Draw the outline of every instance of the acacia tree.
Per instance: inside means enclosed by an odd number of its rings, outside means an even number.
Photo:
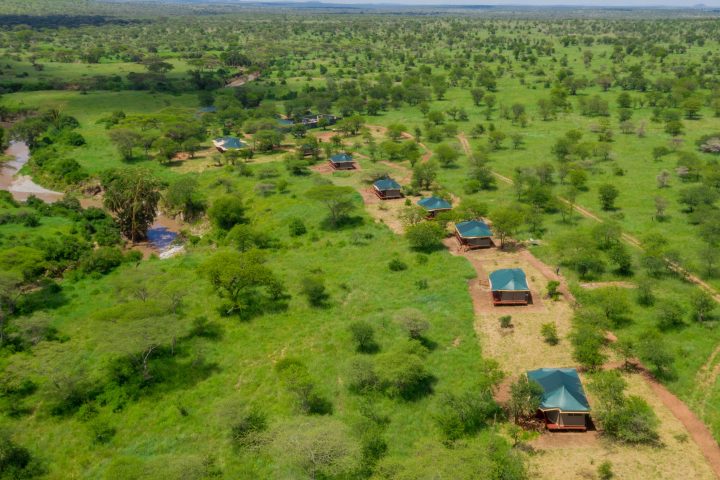
[[[220,297],[228,300],[222,308],[227,316],[235,313],[244,314],[253,308],[261,307],[264,300],[269,297],[270,300],[279,300],[283,294],[283,285],[273,272],[262,262],[262,258],[253,252],[243,253],[232,251],[221,251],[208,258],[203,264],[201,271],[208,279]]]
[[[353,199],[354,191],[352,187],[342,186],[337,186],[330,184],[319,185],[310,189],[306,194],[308,198],[323,203],[328,208],[330,225],[334,228],[338,226],[342,220],[346,218],[355,207]]]
[[[524,220],[524,215],[522,209],[519,205],[506,205],[508,206],[501,207],[492,212],[490,216],[493,223],[493,229],[500,239],[501,244],[501,248],[504,248],[507,239],[513,235],[522,224]]]
[[[147,238],[148,229],[156,217],[158,203],[160,199],[160,182],[152,176],[150,172],[144,169],[130,168],[125,168],[111,171],[105,174],[102,179],[102,184],[105,191],[104,206],[113,213],[122,233],[133,242]]]

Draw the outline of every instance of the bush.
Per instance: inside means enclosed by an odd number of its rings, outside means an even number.
[[[301,293],[306,296],[309,304],[314,307],[323,307],[330,296],[326,291],[324,280],[320,277],[316,276],[310,276],[303,279],[301,290]]]
[[[267,428],[267,419],[265,414],[258,410],[253,409],[241,415],[239,419],[231,425],[231,440],[236,447],[242,449],[252,447],[261,443],[261,435]]]
[[[612,465],[610,461],[605,461],[599,465],[598,470],[598,478],[601,480],[611,480],[615,476],[612,470]]]
[[[548,282],[547,287],[547,294],[550,299],[554,300],[558,300],[560,293],[558,290],[559,286],[560,286],[560,282],[553,280],[552,280]]]
[[[604,433],[622,442],[637,444],[638,443],[656,443],[659,438],[657,431],[659,420],[650,406],[642,398],[635,396],[630,396],[623,401],[621,405],[600,416],[603,424]]]
[[[16,444],[10,437],[8,433],[4,431],[0,433],[0,477],[4,479],[18,479],[31,478],[39,475],[42,473],[40,468],[34,464],[30,451],[25,448]]]
[[[362,352],[369,353],[377,350],[378,346],[374,338],[374,330],[371,324],[365,321],[357,321],[349,325],[349,329],[358,352]]]
[[[505,328],[503,329],[510,328],[512,325],[512,318],[510,315],[500,316],[499,320],[501,328]]]
[[[285,384],[289,392],[295,396],[296,405],[301,413],[323,415],[331,414],[333,409],[331,403],[320,395],[316,390],[316,386],[304,364],[299,360],[291,358],[284,358],[275,364],[275,369]]]
[[[348,388],[353,392],[362,394],[376,390],[379,385],[379,379],[375,371],[374,364],[369,359],[360,357],[362,358],[356,358],[351,361],[348,373]]]
[[[485,388],[478,391],[469,391],[458,395],[450,393],[443,395],[439,401],[438,411],[434,417],[437,425],[447,440],[452,441],[475,434],[483,428],[495,417],[502,412],[493,398],[491,388]]]
[[[291,236],[296,237],[301,236],[307,233],[307,229],[302,219],[298,218],[293,218],[289,224],[289,232]]]
[[[407,264],[402,261],[398,259],[394,259],[389,262],[388,266],[390,270],[395,272],[399,271],[403,271],[407,269],[408,268]]]
[[[215,200],[209,210],[208,213],[211,220],[217,227],[223,230],[229,230],[237,224],[246,222],[245,213],[245,207],[241,198],[233,195],[226,195]]]
[[[380,355],[378,359],[376,371],[378,375],[380,389],[391,397],[399,397],[406,400],[413,400],[431,392],[433,377],[426,369],[422,358],[418,354],[399,351]]]
[[[84,273],[88,274],[92,273],[107,274],[123,262],[123,255],[120,249],[113,247],[101,247],[83,255],[79,262],[78,268]]]
[[[405,309],[397,314],[395,318],[397,322],[406,332],[409,338],[417,340],[422,338],[430,327],[430,323],[426,319],[424,314],[420,311],[415,309]]]
[[[433,251],[441,246],[441,241],[444,236],[444,231],[436,222],[425,222],[414,225],[408,227],[405,235],[410,245],[413,249],[425,252]]]
[[[554,322],[550,322],[542,325],[541,330],[541,334],[543,335],[545,342],[553,346],[559,344],[559,336],[558,338],[556,323]]]

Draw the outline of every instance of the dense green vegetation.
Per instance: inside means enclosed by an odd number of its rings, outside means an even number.
[[[466,284],[475,274],[467,262],[446,252],[440,243],[449,221],[488,216],[502,245],[533,238],[532,252],[565,273],[579,302],[571,338],[576,361],[592,372],[608,359],[607,330],[619,336],[615,349],[622,358],[640,357],[655,374],[694,409],[720,438],[720,383],[699,384],[696,376],[719,343],[714,300],[684,277],[691,273],[720,288],[719,200],[720,26],[712,16],[695,19],[511,19],[448,15],[416,16],[238,13],[219,6],[214,15],[153,15],[157,6],[132,14],[126,6],[101,6],[96,17],[49,18],[0,29],[0,143],[23,140],[33,153],[24,171],[46,186],[69,194],[51,206],[34,198],[20,205],[4,194],[0,207],[0,444],[0,478],[81,476],[107,478],[425,478],[429,470],[450,477],[523,478],[526,474],[520,451],[502,435],[508,421],[534,413],[533,385],[515,384],[516,400],[504,412],[491,396],[504,367],[483,359],[473,328],[474,315]],[[357,178],[372,180],[394,171],[409,173],[404,193],[430,192],[461,206],[429,223],[411,206],[403,210],[404,237],[372,219],[362,207]],[[641,399],[624,393],[623,379],[597,373],[591,381],[601,400],[598,417],[611,437],[627,443],[654,443],[657,418]],[[185,254],[170,259],[146,258],[124,247],[145,237],[159,210],[184,221]],[[352,151],[363,171],[322,176],[310,169],[334,153]],[[211,139],[236,135],[249,146],[222,154],[212,150]],[[310,112],[339,116],[337,125],[323,119],[315,130],[296,125]],[[580,288],[587,282],[632,282],[637,288]],[[103,192],[102,208],[81,208],[78,199]],[[552,322],[541,329],[548,344],[559,342]],[[604,223],[580,216],[574,205],[586,207]],[[248,83],[228,89],[222,86],[240,78]],[[280,128],[279,117],[297,124]]]

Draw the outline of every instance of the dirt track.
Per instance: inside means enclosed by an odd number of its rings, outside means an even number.
[[[720,478],[720,447],[705,424],[694,414],[686,404],[655,379],[645,368],[641,367],[643,377],[654,393],[679,421],[684,425],[710,465],[718,478]],[[675,269],[689,280],[712,294],[716,300],[720,303],[720,293],[702,280],[687,271],[678,265],[674,265]],[[574,209],[585,217],[601,223],[602,219],[588,210],[578,205],[573,205]],[[622,234],[623,241],[642,250],[641,242],[630,234]],[[461,133],[458,138],[466,153],[470,153],[469,143],[465,135]],[[511,179],[493,171],[493,174],[508,185],[514,183]],[[709,376],[716,378],[720,373],[720,366],[715,366]],[[543,264],[528,252],[528,260],[534,259],[536,267]],[[548,277],[555,276],[551,269],[545,272]],[[710,364],[718,352],[717,349],[709,360]],[[565,282],[556,277],[560,281],[562,287],[566,287]],[[570,204],[568,200],[560,198],[563,202]]]

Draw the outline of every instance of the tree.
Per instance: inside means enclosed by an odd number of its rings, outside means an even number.
[[[369,353],[377,350],[378,346],[374,336],[374,328],[368,321],[358,320],[349,325],[349,329],[357,350],[359,352]]]
[[[329,212],[329,219],[331,227],[336,228],[340,225],[342,221],[346,220],[351,212],[355,209],[355,203],[354,199],[355,193],[352,187],[342,186],[337,186],[330,184],[325,184],[312,187],[305,195],[310,199],[323,203],[327,208]]]
[[[413,170],[412,184],[415,188],[429,190],[437,177],[437,164],[431,161],[416,164]]]
[[[133,159],[133,150],[137,147],[141,146],[141,134],[133,130],[126,128],[115,128],[108,133],[111,141],[118,150],[123,160],[128,161]]]
[[[149,171],[142,169],[126,168],[111,171],[102,176],[102,184],[105,191],[103,203],[105,207],[113,213],[122,233],[133,242],[145,239],[147,235],[147,231],[157,216],[157,208],[160,197],[159,189],[161,185],[159,181],[155,179]]]
[[[454,148],[444,142],[443,144],[438,145],[435,151],[435,155],[438,160],[442,166],[447,168],[453,166],[457,161],[459,154]]]
[[[320,307],[324,306],[329,297],[325,285],[323,278],[318,276],[308,276],[303,279],[301,289],[301,293],[306,296],[310,305],[314,307]]]
[[[416,250],[428,252],[440,247],[442,238],[443,238],[445,233],[441,226],[434,222],[426,222],[413,225],[407,227],[405,235],[411,247]]]
[[[508,137],[505,133],[498,130],[494,130],[489,133],[488,138],[488,142],[493,150],[501,150],[503,141]]]
[[[618,196],[620,192],[614,185],[610,184],[603,184],[598,188],[599,199],[603,210],[609,211],[615,209],[615,201]]]
[[[698,289],[690,296],[690,301],[692,309],[692,316],[698,321],[703,322],[707,320],[711,317],[712,313],[717,306],[715,299],[709,294],[703,290]]]
[[[657,321],[659,329],[666,330],[676,328],[684,325],[683,318],[685,312],[683,307],[677,302],[669,299],[659,303],[657,307]]]
[[[446,393],[441,397],[438,403],[438,410],[434,417],[438,426],[447,440],[452,441],[475,434],[483,428],[496,416],[501,413],[500,408],[493,398],[492,390],[488,385],[466,391],[460,394]]]
[[[220,251],[207,259],[200,269],[201,274],[209,279],[210,283],[221,298],[225,299],[226,303],[222,307],[223,314],[247,314],[253,309],[261,308],[266,300],[279,300],[283,293],[283,287],[281,282],[269,268],[263,264],[262,258],[252,252],[242,253],[235,251]]]
[[[490,217],[492,221],[493,230],[500,239],[501,245],[501,249],[505,247],[507,239],[516,233],[524,221],[525,217],[521,205],[509,204],[498,208],[491,212]]]
[[[508,403],[508,407],[510,414],[515,422],[524,417],[530,417],[535,415],[540,404],[544,392],[542,386],[536,382],[528,379],[527,375],[521,375],[510,387],[510,399]]]
[[[203,213],[206,207],[206,203],[204,198],[198,190],[198,182],[196,178],[191,176],[184,176],[179,179],[170,185],[164,197],[164,202],[168,209],[174,212],[180,213],[185,221],[191,221]]]
[[[284,423],[274,431],[272,449],[278,462],[285,465],[296,473],[290,473],[290,478],[297,478],[304,475],[311,479],[332,478],[343,478],[350,475],[358,467],[361,454],[360,446],[344,423],[332,418],[304,418]]]
[[[210,218],[217,228],[224,230],[231,230],[235,225],[247,222],[245,212],[246,208],[241,198],[237,195],[226,195],[216,199],[213,203],[208,212]]]
[[[483,89],[479,88],[475,88],[470,90],[470,92],[475,106],[479,106],[482,102],[485,92]]]

